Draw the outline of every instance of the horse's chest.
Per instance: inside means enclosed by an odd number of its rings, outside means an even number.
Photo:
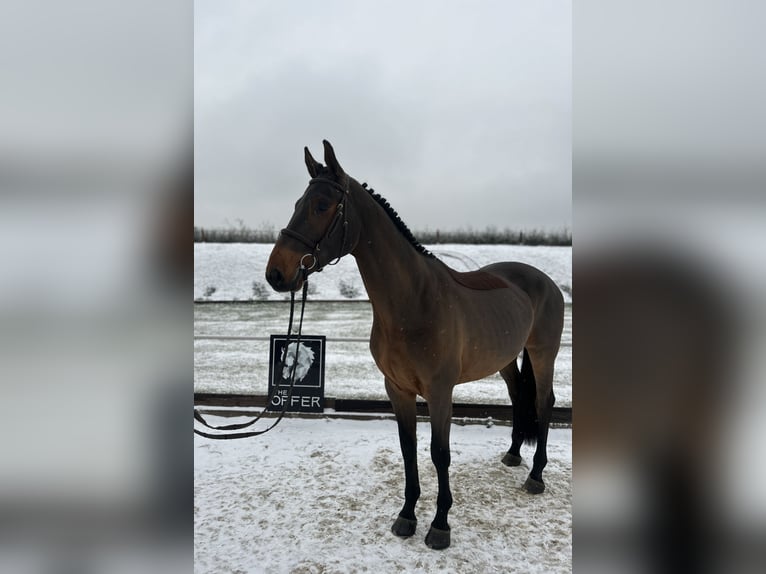
[[[420,393],[421,372],[428,362],[429,352],[436,358],[436,349],[429,350],[426,343],[406,331],[388,332],[378,328],[373,328],[370,341],[370,349],[377,366],[386,377],[400,385],[411,386],[415,392]]]

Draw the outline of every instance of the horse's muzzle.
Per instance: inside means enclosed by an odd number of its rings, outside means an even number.
[[[266,272],[266,279],[269,284],[274,290],[279,291],[285,291],[285,280],[283,274],[275,267]]]
[[[299,290],[303,284],[300,273],[296,271],[295,275],[291,278],[287,279],[277,267],[274,267],[266,271],[266,280],[273,289],[278,292],[292,292]]]

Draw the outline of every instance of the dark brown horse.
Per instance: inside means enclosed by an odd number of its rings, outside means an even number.
[[[447,518],[452,502],[448,471],[453,388],[458,384],[480,379],[499,371],[506,382],[513,407],[514,422],[511,446],[501,461],[510,466],[520,465],[521,442],[537,442],[533,467],[523,487],[533,495],[544,491],[542,472],[547,462],[546,445],[554,398],[552,388],[554,361],[558,352],[564,319],[564,302],[560,290],[546,274],[523,263],[494,263],[474,272],[459,274],[422,248],[386,201],[343,171],[330,144],[324,140],[325,166],[315,161],[306,147],[305,160],[311,179],[286,228],[281,231],[268,262],[266,277],[273,289],[283,292],[300,290],[306,273],[317,271],[350,252],[355,257],[374,311],[370,345],[372,354],[385,379],[385,387],[396,415],[405,470],[405,503],[391,530],[403,538],[414,534],[416,527],[415,506],[420,494],[416,447],[416,395],[428,402],[432,433],[430,454],[438,476],[437,512],[424,542],[437,550],[450,545],[450,531]],[[522,369],[517,368],[517,357],[523,352]]]

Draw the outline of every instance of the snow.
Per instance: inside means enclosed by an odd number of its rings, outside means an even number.
[[[435,509],[437,481],[429,453],[430,429],[427,422],[418,422],[418,454],[422,494],[418,507],[418,532],[408,540],[395,537],[389,530],[403,502],[404,477],[396,424],[391,417],[367,420],[318,416],[309,418],[286,418],[274,430],[257,438],[235,441],[214,441],[195,435],[195,571],[199,574],[226,572],[258,573],[305,572],[460,572],[571,572],[571,429],[550,429],[544,494],[532,496],[521,489],[531,462],[533,447],[522,447],[523,466],[508,468],[499,461],[510,444],[510,427],[503,425],[451,425],[452,546],[444,551],[430,550],[423,541]],[[273,292],[262,278],[271,245],[247,244],[195,244],[195,301],[229,301],[213,305],[195,305],[195,392],[267,394],[269,333],[285,333],[289,306],[284,295]],[[341,398],[386,399],[383,380],[370,355],[367,342],[372,320],[371,308],[353,258],[347,256],[336,266],[312,276],[303,334],[327,336],[326,395]],[[525,261],[546,271],[562,289],[568,303],[562,349],[557,360],[554,386],[558,405],[571,405],[571,248],[546,247],[439,245],[431,249],[452,267],[463,271],[501,260]],[[504,382],[498,375],[456,387],[454,401],[510,404]],[[212,423],[233,421],[229,418],[210,417]],[[264,339],[221,339],[234,336]],[[360,341],[337,341],[342,337]]]
[[[214,301],[283,300],[290,296],[274,292],[268,285],[264,277],[266,265],[273,246],[269,244],[229,244],[195,243],[194,299]],[[471,270],[497,261],[519,261],[533,265],[545,272],[561,287],[566,301],[571,302],[571,247],[539,246],[441,244],[427,247],[448,265],[460,271]],[[363,300],[368,298],[353,257],[347,255],[337,264],[311,276],[311,295],[313,299],[330,300]]]
[[[286,418],[274,430],[253,440],[215,441],[195,436],[195,573],[200,574],[226,572],[260,573],[303,572],[424,572],[485,573],[499,572],[550,573],[571,571],[571,429],[551,429],[548,447],[548,465],[544,473],[546,492],[532,496],[521,489],[531,464],[532,447],[523,447],[524,462],[520,467],[507,468],[499,461],[511,441],[509,426],[453,425],[451,433],[452,464],[450,470],[454,503],[450,515],[452,545],[443,552],[428,549],[423,541],[435,509],[436,479],[429,453],[430,428],[427,423],[418,423],[418,453],[422,494],[417,509],[419,521],[416,534],[407,540],[395,537],[389,530],[403,502],[403,471],[395,421],[389,420],[356,420],[320,418]],[[232,420],[211,417],[215,422]]]

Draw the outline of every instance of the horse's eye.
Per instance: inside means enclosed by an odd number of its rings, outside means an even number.
[[[330,208],[330,204],[324,201],[319,201],[316,206],[315,210],[317,214],[320,214],[325,212],[329,210]]]

